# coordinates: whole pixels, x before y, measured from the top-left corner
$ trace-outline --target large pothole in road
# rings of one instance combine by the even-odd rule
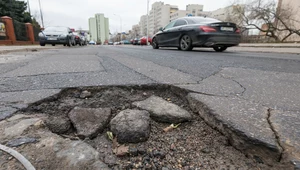
[[[58,95],[32,105],[21,113],[28,115],[37,115],[43,118],[48,131],[35,127],[26,130],[22,135],[36,138],[38,142],[17,147],[19,151],[27,156],[33,165],[38,169],[104,169],[105,165],[94,162],[98,159],[113,169],[198,169],[273,169],[259,159],[255,159],[237,150],[230,145],[227,138],[209,126],[196,114],[192,112],[186,99],[187,92],[177,88],[168,86],[156,86],[97,87],[65,89]]]

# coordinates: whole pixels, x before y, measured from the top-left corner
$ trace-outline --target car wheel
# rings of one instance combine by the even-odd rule
[[[191,36],[185,35],[181,37],[180,41],[179,48],[184,51],[189,51],[193,49],[192,43],[192,39],[189,37]]]
[[[45,46],[47,44],[43,43],[40,43],[40,46]]]
[[[155,37],[152,41],[152,45],[153,49],[159,49],[159,47],[156,39]]]
[[[63,46],[66,46],[66,44],[63,44]]]
[[[52,46],[55,46],[57,44],[52,44]]]
[[[220,47],[213,47],[213,49],[217,52],[222,52],[226,50],[227,48],[228,47],[224,47],[218,46]]]

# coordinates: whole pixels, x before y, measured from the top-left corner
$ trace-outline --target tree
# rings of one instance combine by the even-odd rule
[[[11,0],[1,0],[0,3],[0,16],[8,16],[20,22],[32,22],[30,14],[27,12],[26,11],[27,7],[27,3],[23,1]]]
[[[283,42],[292,35],[296,34],[300,36],[300,29],[295,26],[299,22],[296,18],[295,14],[293,11],[292,7],[286,6],[278,8],[277,3],[273,0],[249,0],[244,6],[244,8],[236,8],[235,11],[240,14],[242,18],[244,26],[251,29],[255,28],[269,37],[274,38],[275,41],[279,41]],[[264,27],[261,26],[264,25]]]

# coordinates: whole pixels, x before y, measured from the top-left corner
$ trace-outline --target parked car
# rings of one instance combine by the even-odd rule
[[[134,38],[133,41],[133,45],[138,45],[139,38],[138,40],[138,38]]]
[[[78,33],[77,32],[73,32],[73,33],[75,37],[75,41],[76,45],[82,46],[86,43],[83,41],[85,41],[84,37]]]
[[[89,40],[89,45],[96,45],[96,42],[91,40],[90,42]]]
[[[146,41],[147,43],[147,36],[143,36],[145,37],[140,38],[141,43],[139,44],[143,45],[147,45]],[[148,41],[151,45],[152,41],[152,38],[150,37],[148,37]]]
[[[157,49],[160,47],[178,47],[178,49],[186,51],[191,50],[195,47],[209,47],[214,49],[215,51],[220,52],[225,51],[229,47],[236,46],[240,43],[241,37],[240,31],[235,23],[227,22],[222,22],[216,19],[204,17],[184,17],[176,20],[168,24],[165,28],[161,28],[160,31],[153,36],[152,43],[153,49]]]
[[[130,41],[126,40],[125,41],[124,39],[123,44],[130,44]]]
[[[115,44],[111,41],[107,43],[109,44],[107,45],[111,45]]]
[[[63,44],[65,47],[66,45],[70,47],[70,46],[75,44],[75,37],[69,27],[48,27],[43,30],[43,31],[39,33],[39,41],[41,46],[45,46],[47,44],[52,44],[52,46],[55,46],[57,44]]]

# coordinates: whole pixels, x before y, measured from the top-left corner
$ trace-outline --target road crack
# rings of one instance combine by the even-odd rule
[[[281,151],[280,152],[280,156],[278,160],[276,161],[281,162],[283,155],[283,154],[285,151],[285,149],[281,143],[279,135],[272,123],[271,119],[272,113],[271,115],[272,109],[270,108],[268,108],[267,113],[267,121],[269,125],[270,129],[271,129],[275,136],[276,142]]]

